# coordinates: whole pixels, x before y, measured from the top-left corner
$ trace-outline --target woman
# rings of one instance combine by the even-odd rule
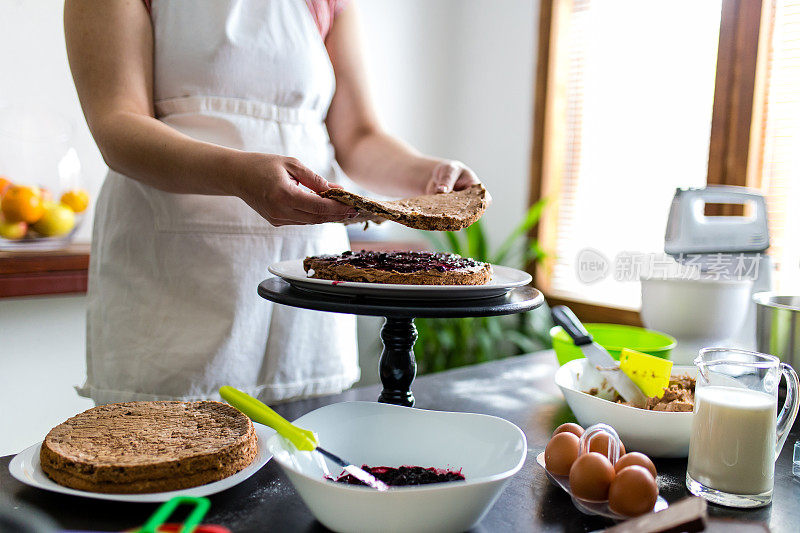
[[[268,402],[338,392],[359,379],[353,317],[272,305],[257,296],[256,289],[271,262],[348,249],[343,221],[355,214],[351,208],[314,194],[333,187],[341,167],[353,180],[381,194],[403,196],[462,189],[478,181],[474,174],[460,163],[423,156],[381,130],[367,94],[354,6],[335,0],[175,0],[66,0],[65,29],[70,66],[90,130],[110,170],[98,199],[91,258],[87,322],[87,383],[78,391],[100,403],[168,398],[187,399],[215,397],[219,385],[230,384]]]

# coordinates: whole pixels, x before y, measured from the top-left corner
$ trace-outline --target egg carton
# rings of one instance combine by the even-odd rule
[[[571,491],[569,481],[569,476],[563,476],[555,475],[546,470],[543,451],[536,457],[536,460],[551,481],[569,494],[576,508],[585,514],[602,516],[619,521],[626,520],[630,518],[611,511],[607,501],[601,502],[592,502],[576,498]],[[668,503],[663,497],[659,495],[652,511],[655,512],[662,511],[668,507]]]
[[[545,460],[545,452],[541,452],[536,458],[537,462],[544,470],[550,480],[569,494],[576,508],[585,514],[602,516],[616,520],[626,520],[631,517],[622,515],[611,510],[607,501],[590,501],[576,497],[571,489],[568,475],[557,475],[547,470]],[[580,449],[579,454],[588,452],[591,440],[603,433],[608,436],[607,452],[609,461],[613,465],[619,460],[623,446],[618,435],[612,427],[606,424],[600,423],[587,428],[581,437],[579,443]],[[657,512],[668,508],[668,502],[658,494],[652,512]]]

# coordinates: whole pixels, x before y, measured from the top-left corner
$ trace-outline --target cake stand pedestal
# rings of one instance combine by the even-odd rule
[[[455,318],[506,315],[528,311],[540,306],[545,301],[541,292],[530,286],[515,288],[500,297],[459,299],[450,300],[442,299],[427,300],[406,298],[381,298],[347,294],[337,295],[298,288],[279,278],[270,278],[260,283],[258,290],[259,296],[276,303],[306,309],[349,314],[386,317],[380,334],[384,346],[379,361],[379,375],[384,388],[377,401],[381,402],[412,407],[415,401],[411,388],[416,372],[416,364],[413,349],[417,336],[413,318]]]

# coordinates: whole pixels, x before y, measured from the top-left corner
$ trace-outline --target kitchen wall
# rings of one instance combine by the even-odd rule
[[[0,300],[0,456],[15,453],[41,439],[48,430],[70,416],[93,406],[90,400],[78,397],[72,386],[81,384],[85,376],[85,296],[69,296],[65,297]]]
[[[538,0],[368,0],[359,2],[367,41],[367,58],[374,98],[387,127],[423,151],[440,156],[462,160],[476,171],[492,193],[494,201],[484,218],[492,242],[498,243],[518,223],[527,206],[532,118],[533,74],[535,62],[535,35],[538,12]]]
[[[520,219],[527,204],[531,109],[537,0],[360,0],[359,5],[367,44],[365,48],[373,95],[386,127],[424,152],[462,160],[476,170],[493,194],[494,202],[485,218],[492,242],[498,242]],[[38,439],[52,425],[91,404],[77,396],[71,387],[83,380],[85,297],[74,296],[8,300],[0,300],[0,456],[14,452]],[[0,103],[44,103],[59,110],[74,122],[77,148],[89,189],[95,192],[101,185],[105,167],[89,136],[79,108],[66,63],[61,22],[61,0],[0,0]],[[362,364],[365,382],[375,381],[378,344],[375,332],[379,320],[362,320]],[[89,239],[89,224],[85,226],[79,238]]]
[[[71,78],[64,45],[62,10],[63,0],[0,0],[0,89],[0,108],[5,104],[43,106],[58,112],[70,121],[74,130],[74,145],[81,162],[85,184],[93,195],[100,187],[106,168],[101,156],[93,141],[83,118]],[[89,219],[83,224],[78,236],[79,240],[88,241],[91,234],[91,209]]]

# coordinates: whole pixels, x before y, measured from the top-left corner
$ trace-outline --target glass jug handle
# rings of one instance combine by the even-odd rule
[[[778,417],[777,424],[776,460],[780,453],[798,413],[798,407],[800,407],[800,396],[798,396],[800,385],[797,374],[791,366],[785,363],[781,363],[780,367],[781,371],[787,382],[787,393],[785,402]]]

